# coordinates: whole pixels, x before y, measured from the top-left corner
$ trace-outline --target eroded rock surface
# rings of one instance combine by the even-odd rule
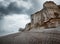
[[[47,28],[54,28],[60,26],[60,5],[58,5],[51,1],[48,1],[43,4],[43,9],[31,15],[31,23],[27,24],[25,28],[27,29],[25,30],[30,30],[34,28],[39,27],[39,28],[44,27],[44,29]]]

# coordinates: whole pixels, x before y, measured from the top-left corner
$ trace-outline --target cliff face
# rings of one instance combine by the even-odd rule
[[[60,5],[56,5],[55,3],[51,1],[48,1],[43,4],[43,9],[31,15],[31,23],[27,24],[25,28],[26,30],[30,30],[34,28],[35,28],[35,29],[39,27],[40,30],[43,26],[44,30],[46,28],[54,28],[60,26]]]

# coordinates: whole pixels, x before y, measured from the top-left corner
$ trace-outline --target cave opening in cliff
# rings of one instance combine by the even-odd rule
[[[59,14],[55,12],[54,13],[55,17],[58,18],[59,16]]]

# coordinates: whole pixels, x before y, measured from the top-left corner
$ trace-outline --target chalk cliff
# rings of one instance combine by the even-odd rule
[[[60,5],[58,5],[51,1],[48,1],[43,4],[43,9],[31,15],[31,22],[26,25],[25,30],[28,30],[26,31],[38,28],[40,29],[43,28],[43,29],[50,28],[55,28],[59,26],[60,26]]]

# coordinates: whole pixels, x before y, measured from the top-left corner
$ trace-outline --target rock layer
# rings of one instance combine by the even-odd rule
[[[58,5],[51,1],[48,1],[43,4],[43,9],[31,15],[31,23],[27,24],[25,28],[26,30],[30,30],[34,28],[39,27],[39,28],[44,27],[44,29],[47,28],[54,28],[60,26],[60,5]]]

